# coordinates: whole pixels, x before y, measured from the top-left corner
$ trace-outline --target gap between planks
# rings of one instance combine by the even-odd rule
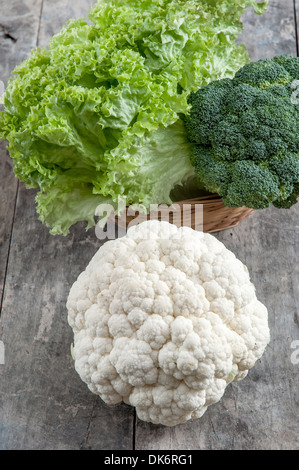
[[[294,13],[295,29],[296,47],[297,58],[298,56],[299,58],[299,29],[298,31],[299,25],[299,0],[294,0]]]
[[[17,204],[19,192],[19,187],[20,183],[17,178],[17,183],[15,196],[14,201],[13,214],[12,221],[9,234],[9,241],[7,254],[4,273],[2,290],[0,300],[0,318],[1,316],[3,303],[5,292],[7,274],[11,249],[13,237],[13,231],[16,214]],[[38,25],[35,43],[37,47],[39,44],[39,38],[41,25],[41,21],[44,4],[44,0],[41,0],[41,3],[39,15]]]
[[[44,5],[44,0],[41,0],[41,4],[39,18],[39,22],[37,32],[36,42],[36,46],[40,45],[39,44],[39,39],[41,26],[41,22],[42,16]]]
[[[19,188],[19,180],[17,180],[16,192],[15,194],[13,210],[13,215],[9,234],[9,238],[7,254],[5,266],[3,279],[3,283],[0,301],[0,319],[1,317],[2,309],[4,297],[6,281],[7,276],[8,268],[10,253],[12,245],[13,233],[13,229],[16,213],[17,202],[18,198]]]

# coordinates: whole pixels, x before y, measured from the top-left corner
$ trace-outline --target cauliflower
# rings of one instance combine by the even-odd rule
[[[220,401],[229,382],[243,379],[262,355],[270,338],[267,309],[257,298],[246,267],[219,241],[212,235],[154,220],[130,228],[123,238],[107,241],[97,252],[72,286],[67,301],[68,321],[74,332],[73,355],[77,372],[93,393],[97,394],[108,404],[116,404],[122,401],[135,407],[138,417],[142,420],[167,426],[173,426],[202,416],[210,405]]]

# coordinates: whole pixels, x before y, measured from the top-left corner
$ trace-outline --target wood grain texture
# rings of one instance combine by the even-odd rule
[[[242,19],[244,27],[244,29],[239,39],[239,42],[246,44],[251,60],[270,58],[276,55],[282,55],[286,54],[293,55],[297,55],[294,4],[294,0],[270,0],[267,12],[261,16],[254,15],[251,8],[247,9]]]
[[[0,339],[5,343],[5,366],[0,365],[0,449],[130,449],[133,445],[133,426],[134,410],[125,404],[109,407],[91,393],[75,372],[70,350],[72,339],[72,332],[67,323],[65,302],[71,285],[101,244],[92,230],[87,235],[83,224],[78,225],[67,238],[50,236],[48,231],[38,220],[35,210],[35,191],[26,189],[21,183],[17,200],[7,273],[3,270],[2,278],[6,274],[5,291],[0,326]],[[88,12],[88,2],[84,3],[84,8],[78,9],[79,2],[61,2],[45,1],[42,10],[40,3],[28,1],[21,6],[15,0],[12,10],[16,17],[19,11],[28,8],[28,21],[35,12],[39,19],[47,13],[51,16],[53,28],[50,33],[58,32],[70,12]],[[2,186],[8,176],[7,184],[1,192],[1,215],[7,215],[12,226],[13,208],[5,199],[9,198],[8,186],[14,178],[2,142],[1,165],[0,181]],[[45,15],[40,22],[36,20],[34,30],[29,35],[31,39],[24,51],[24,58],[34,43],[33,36],[38,43],[47,42],[49,26]],[[13,48],[4,60],[6,67],[11,70],[18,61]],[[4,246],[1,255],[1,266],[6,267],[8,250]],[[2,239],[10,241],[10,236],[0,233]],[[7,224],[1,220],[2,232]],[[12,200],[16,197],[12,186]],[[37,30],[42,41],[37,41]],[[5,0],[8,7],[10,2]]]
[[[64,0],[63,2],[60,0],[51,0],[51,2],[45,0],[42,10],[40,28],[40,32],[38,40],[38,45],[41,47],[47,47],[50,38],[62,28],[70,18],[75,19],[83,17],[88,21],[87,16],[90,7],[97,2],[94,0],[77,0]]]
[[[271,342],[262,358],[243,381],[231,384],[220,402],[210,407],[201,419],[171,428],[157,426],[134,419],[134,410],[125,404],[109,407],[89,391],[75,371],[70,352],[72,333],[67,321],[65,304],[69,288],[102,243],[96,238],[93,228],[86,233],[84,223],[73,227],[68,237],[53,237],[37,219],[34,200],[35,190],[27,191],[20,182],[17,201],[15,183],[7,153],[1,143],[0,166],[1,210],[0,245],[0,286],[6,276],[2,313],[0,321],[0,338],[5,344],[5,365],[0,365],[0,449],[115,449],[160,450],[223,449],[299,449],[299,366],[291,362],[292,341],[299,340],[298,278],[299,204],[287,211],[272,208],[264,211],[257,211],[234,228],[214,234],[247,265],[259,299],[268,306],[271,332]],[[16,43],[0,31],[0,70],[6,78],[16,63],[27,55],[36,41],[41,46],[46,46],[50,36],[58,31],[68,18],[84,16],[93,1],[47,0],[42,3],[38,0],[1,0],[0,24],[13,25],[8,32],[9,36],[19,38]],[[296,48],[294,2],[270,0],[269,12],[258,18],[250,8],[244,16],[244,32],[240,39],[248,47],[252,60],[282,53],[295,54]],[[5,225],[11,228],[5,233]]]
[[[136,449],[229,449],[233,450],[258,449],[280,450],[285,449],[299,449],[298,421],[299,403],[299,394],[298,365],[291,364],[292,345],[293,340],[299,339],[298,305],[299,293],[298,282],[299,270],[296,262],[299,245],[299,227],[298,223],[299,207],[295,206],[288,213],[273,209],[256,212],[233,229],[213,234],[230,249],[247,265],[259,299],[268,306],[269,314],[269,323],[271,331],[271,341],[264,355],[243,381],[230,384],[220,402],[211,406],[200,420],[183,424],[171,429],[137,421],[136,442]]]
[[[43,0],[1,0],[0,21],[0,80],[6,82],[12,70],[23,60],[29,56],[31,49],[35,47],[37,43],[37,39],[39,28],[41,11]]]
[[[0,198],[0,311],[1,313],[1,308],[4,288],[6,273],[9,252],[11,240],[12,228],[13,224],[18,183],[16,178],[13,173],[11,160],[6,149],[6,142],[1,141],[0,144],[0,179],[1,183]]]
[[[13,0],[1,2],[0,19],[0,80],[5,86],[12,70],[23,60],[28,57],[32,48],[36,46],[39,28],[42,0]],[[1,310],[2,297],[5,280],[5,274],[9,252],[14,214],[15,203],[17,195],[18,183],[12,172],[12,165],[6,149],[6,143],[2,141],[0,144],[0,179],[1,183],[0,190],[0,312]]]
[[[298,0],[294,0],[294,5],[295,19],[296,33],[297,51],[297,56],[299,56],[299,2]]]
[[[78,225],[67,238],[51,236],[46,228],[37,219],[34,200],[35,190],[27,191],[21,183],[18,197],[15,221],[13,231],[13,241],[9,261],[1,321],[2,329],[2,336],[5,346],[5,366],[0,366],[0,449],[95,449],[132,448],[133,410],[125,404],[110,408],[90,393],[75,371],[70,349],[73,339],[71,330],[67,323],[65,302],[71,285],[101,244],[92,230],[86,233],[83,223]]]

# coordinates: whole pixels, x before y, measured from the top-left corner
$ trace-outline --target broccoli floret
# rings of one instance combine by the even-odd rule
[[[192,163],[198,177],[208,191],[218,193],[223,199],[224,204],[231,207],[244,206],[256,209],[263,209],[273,205],[279,208],[288,208],[295,204],[299,193],[299,105],[294,103],[291,97],[293,90],[292,83],[299,78],[299,58],[290,56],[281,56],[249,63],[237,72],[234,78],[215,81],[191,94],[189,99],[190,111],[184,120],[188,136],[193,145]]]
[[[299,184],[295,184],[294,187],[293,192],[285,199],[278,199],[272,204],[277,208],[281,208],[288,209],[294,205],[297,201],[297,200],[299,193]]]

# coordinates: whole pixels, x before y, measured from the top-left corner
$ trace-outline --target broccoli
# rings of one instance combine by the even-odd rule
[[[215,81],[191,94],[189,98],[190,110],[184,121],[189,140],[193,143],[193,147],[191,160],[197,176],[208,191],[218,193],[222,198],[225,205],[231,207],[245,206],[255,209],[263,209],[273,205],[278,208],[290,208],[296,201],[299,194],[299,106],[291,98],[294,91],[294,81],[299,78],[299,58],[290,56],[279,56],[272,59],[261,60],[247,64],[237,72],[233,79],[224,79]]]

